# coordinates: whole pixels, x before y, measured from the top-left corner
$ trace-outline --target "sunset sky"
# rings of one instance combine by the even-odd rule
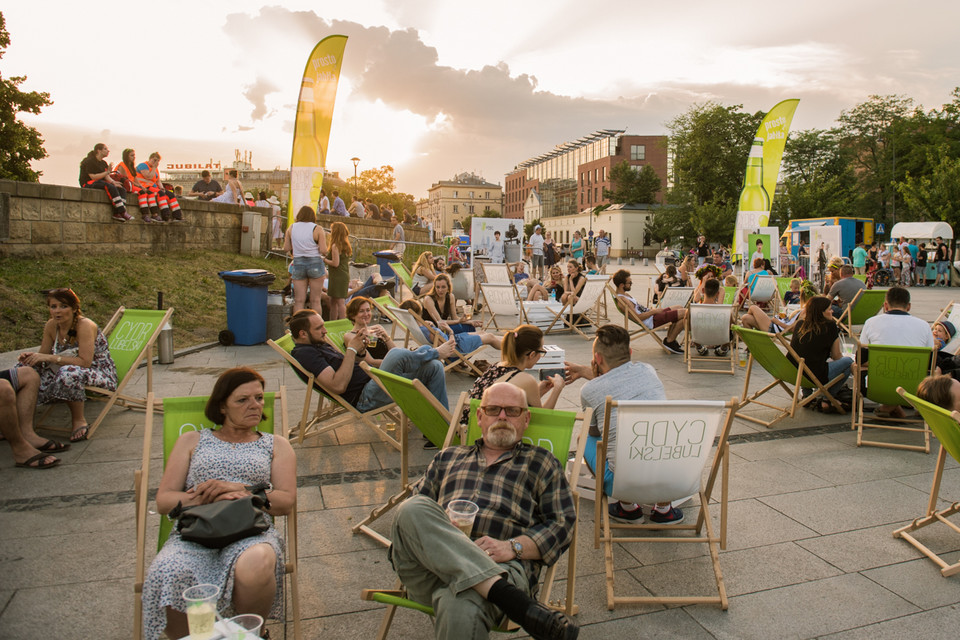
[[[95,9],[77,2],[20,2],[2,9],[13,42],[0,62],[2,76],[27,75],[26,89],[48,91],[55,102],[38,116],[21,116],[43,133],[50,158],[38,163],[43,182],[75,185],[79,161],[96,142],[108,142],[116,162],[123,147],[136,147],[140,158],[157,149],[167,162],[233,161],[235,148],[252,152],[255,168],[288,167],[296,97],[306,57],[315,43],[331,33],[348,35],[328,154],[328,169],[352,176],[351,156],[361,157],[360,169],[393,164],[399,189],[424,198],[431,183],[471,170],[496,183],[519,162],[600,128],[626,128],[630,134],[663,134],[666,123],[695,103],[743,104],[746,111],[765,111],[784,98],[800,98],[792,130],[831,127],[839,114],[874,94],[905,94],[928,109],[941,106],[960,83],[960,54],[956,45],[960,2],[932,2],[914,5],[879,0],[686,2],[611,0],[605,3],[504,1],[419,1],[285,2],[283,8],[244,0],[169,1],[113,3]]]

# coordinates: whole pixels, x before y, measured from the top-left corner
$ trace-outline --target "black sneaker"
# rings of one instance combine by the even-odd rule
[[[682,511],[675,507],[671,507],[668,512],[664,513],[658,512],[655,508],[648,518],[649,522],[659,524],[680,524],[684,519],[684,515]]]
[[[663,343],[664,348],[669,352],[675,354],[684,354],[683,348],[682,348],[677,341],[668,341],[664,340]]]
[[[728,355],[730,349],[729,345],[723,345],[716,347],[714,352],[716,356],[720,357],[724,357]]]
[[[539,602],[534,601],[527,608],[522,621],[518,621],[522,628],[535,640],[576,640],[579,633],[579,626],[562,612],[551,609]]]
[[[643,513],[642,508],[638,507],[637,509],[629,511],[625,510],[620,501],[612,502],[608,507],[608,512],[611,518],[622,522],[639,524],[643,517]]]

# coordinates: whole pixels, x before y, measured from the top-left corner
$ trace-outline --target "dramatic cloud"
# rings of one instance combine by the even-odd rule
[[[270,80],[266,78],[258,77],[254,83],[247,86],[243,94],[254,106],[251,116],[252,121],[262,120],[268,111],[265,99],[269,94],[276,93],[279,88]]]

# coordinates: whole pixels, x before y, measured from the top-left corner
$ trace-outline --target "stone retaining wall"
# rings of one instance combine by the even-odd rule
[[[246,210],[262,213],[260,251],[266,252],[271,246],[270,209],[208,202],[183,198],[179,200],[185,221],[178,223],[142,223],[135,196],[128,194],[128,211],[135,218],[123,224],[112,219],[112,207],[105,191],[67,186],[0,180],[0,256],[35,257],[54,254],[85,253],[162,253],[200,248],[239,253],[241,238],[242,214]],[[336,220],[347,222],[353,236],[382,239],[382,242],[361,242],[361,253],[387,248],[393,227],[385,222],[341,218],[337,216],[321,216],[318,222],[327,228]],[[426,243],[428,231],[415,227],[404,226],[407,241]]]

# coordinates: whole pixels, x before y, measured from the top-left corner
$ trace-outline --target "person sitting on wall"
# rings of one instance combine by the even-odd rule
[[[204,169],[201,173],[201,179],[195,183],[188,195],[191,197],[196,197],[201,200],[209,201],[224,193],[223,189],[217,181],[212,179],[211,172]]]
[[[172,191],[168,190],[161,181],[158,166],[162,156],[157,152],[152,152],[145,163],[137,164],[138,178],[138,183],[141,188],[155,195],[161,216],[163,222],[181,222],[183,218],[178,201]]]
[[[110,168],[105,159],[110,151],[104,143],[98,143],[80,163],[79,182],[82,188],[102,189],[107,193],[113,207],[113,219],[119,222],[125,222],[133,218],[127,213],[125,204],[126,192],[120,184],[110,176]]]

